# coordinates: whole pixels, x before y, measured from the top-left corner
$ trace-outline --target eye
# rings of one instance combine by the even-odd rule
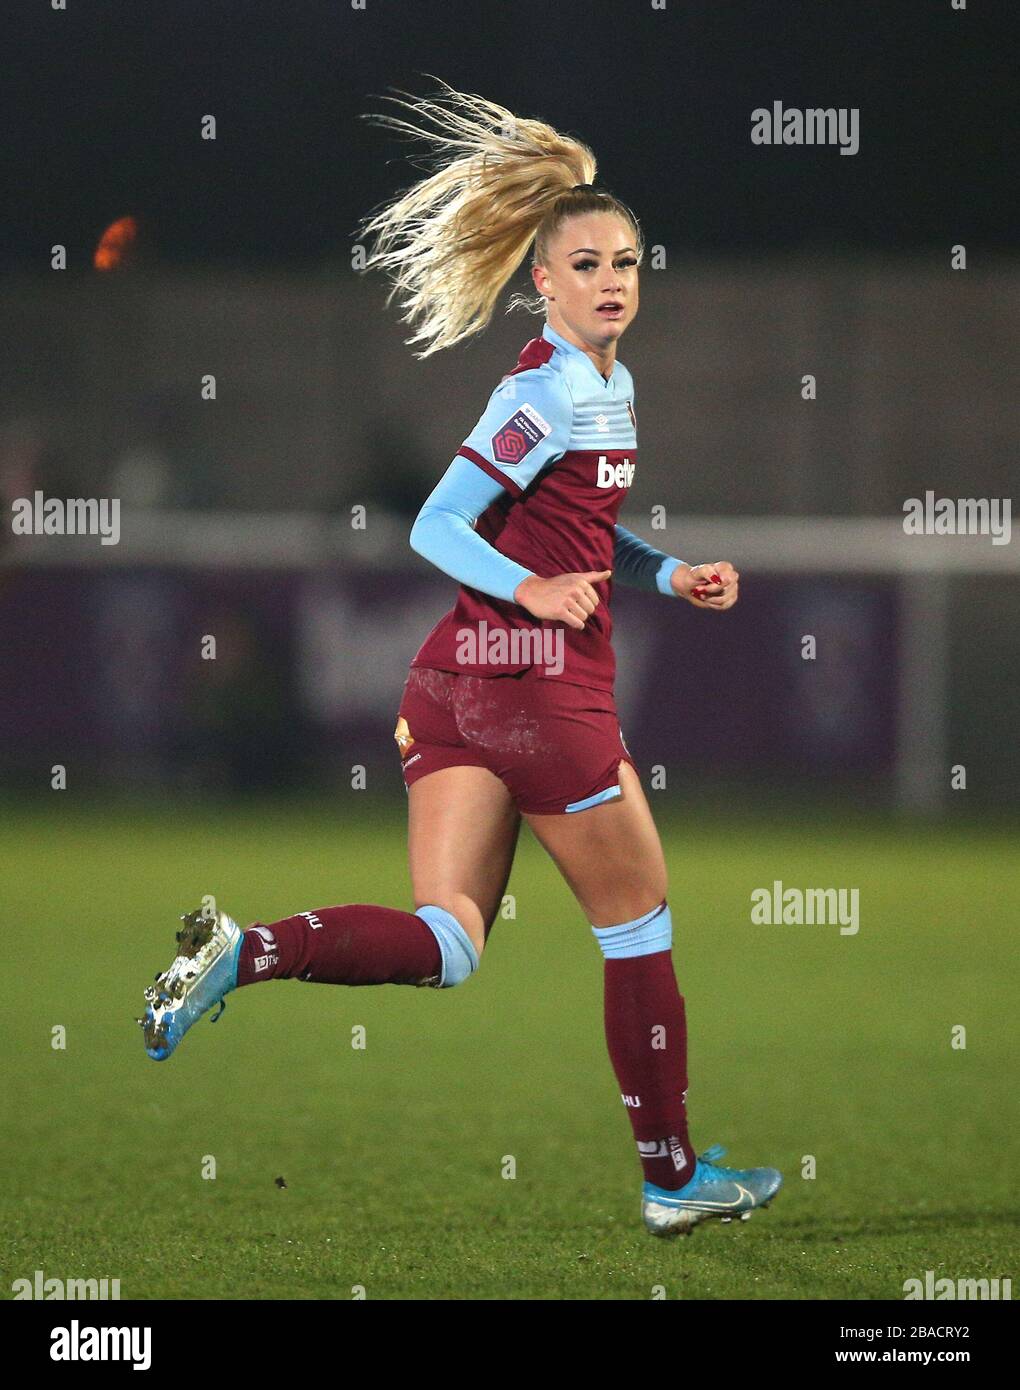
[[[587,270],[596,266],[598,263],[590,259],[586,259],[580,262],[574,263],[574,270]],[[637,265],[637,259],[634,257],[627,257],[620,260],[615,263],[618,268],[632,267]]]

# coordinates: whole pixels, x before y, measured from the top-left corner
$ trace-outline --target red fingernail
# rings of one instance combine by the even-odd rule
[[[713,573],[710,577],[712,582],[716,584],[722,584],[723,581],[721,579],[718,575]]]

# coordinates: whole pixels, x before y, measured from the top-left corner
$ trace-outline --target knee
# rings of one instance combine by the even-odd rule
[[[621,959],[653,954],[670,950],[672,943],[672,921],[668,904],[664,901],[650,911],[632,921],[602,928],[592,927],[593,932],[606,959]]]
[[[484,927],[479,916],[477,926],[466,912],[459,915],[443,907],[430,904],[417,908],[416,915],[424,921],[436,937],[442,960],[442,966],[438,988],[449,988],[461,983],[478,969],[481,951],[484,944]],[[466,925],[460,919],[461,915],[468,919]]]

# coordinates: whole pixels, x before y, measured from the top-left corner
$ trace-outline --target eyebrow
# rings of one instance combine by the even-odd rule
[[[601,254],[593,248],[578,248],[573,251],[566,254],[571,255],[576,254],[581,251],[596,255]],[[626,251],[634,251],[633,247],[627,246],[619,250],[614,254],[619,255]]]

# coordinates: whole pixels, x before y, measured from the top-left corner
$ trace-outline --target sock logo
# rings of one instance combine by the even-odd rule
[[[279,957],[274,953],[253,957],[254,972],[258,973],[278,963]]]
[[[267,950],[272,950],[276,949],[277,944],[275,936],[270,928],[260,925],[256,925],[251,928],[258,934]]]
[[[640,1108],[641,1104],[640,1096],[636,1095],[621,1094],[621,1098],[625,1106],[632,1108]]]
[[[682,1144],[677,1136],[670,1136],[668,1140],[669,1152],[673,1162],[674,1170],[679,1171],[686,1167],[687,1158],[684,1152]]]
[[[322,922],[313,911],[307,911],[295,914],[305,918],[313,929],[318,929],[323,926]]]
[[[669,1151],[665,1140],[637,1141],[638,1154],[643,1158],[662,1158],[667,1157]]]

